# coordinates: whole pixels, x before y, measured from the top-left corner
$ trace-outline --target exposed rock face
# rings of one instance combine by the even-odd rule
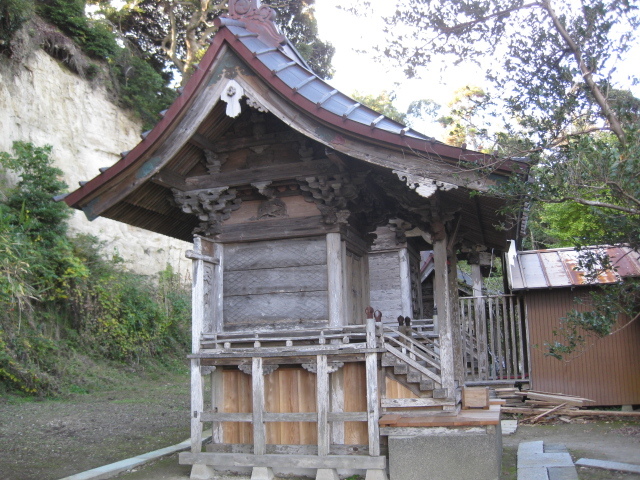
[[[13,141],[27,141],[37,146],[52,145],[55,164],[65,173],[64,178],[70,190],[76,189],[79,181],[86,181],[97,175],[100,167],[109,167],[119,160],[120,152],[132,149],[140,140],[141,124],[130,115],[111,102],[105,89],[98,87],[70,72],[41,50],[36,50],[14,71],[0,63],[0,151],[10,151]],[[140,273],[152,275],[165,268],[168,262],[184,274],[189,270],[190,263],[183,256],[189,244],[104,218],[89,222],[82,212],[76,211],[70,222],[71,231],[92,234],[106,242],[108,250],[117,249],[118,253],[129,262],[130,268]]]

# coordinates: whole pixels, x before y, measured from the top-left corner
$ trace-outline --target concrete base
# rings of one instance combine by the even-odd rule
[[[215,476],[215,470],[210,466],[202,464],[194,464],[191,469],[190,480],[213,480]]]
[[[502,442],[501,432],[499,426],[486,426],[480,433],[477,428],[467,433],[462,429],[450,429],[450,435],[443,429],[434,429],[434,434],[430,436],[428,429],[420,429],[420,436],[389,436],[389,471],[391,480],[458,480],[463,479],[486,480],[499,480],[501,472]]]
[[[339,477],[337,473],[336,469],[318,469],[316,475],[316,480],[339,480]]]
[[[272,468],[264,467],[253,467],[252,471],[251,480],[273,480],[274,476]]]
[[[365,480],[388,480],[386,470],[382,470],[368,469],[366,472]]]

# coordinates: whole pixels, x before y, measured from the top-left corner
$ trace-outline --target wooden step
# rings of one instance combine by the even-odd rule
[[[386,408],[405,408],[428,407],[455,406],[457,405],[456,401],[449,399],[424,398],[412,398],[390,399],[381,398],[381,407]]]
[[[393,368],[394,374],[399,375],[408,375],[408,374],[410,370],[409,366],[405,363],[400,363],[393,366]]]

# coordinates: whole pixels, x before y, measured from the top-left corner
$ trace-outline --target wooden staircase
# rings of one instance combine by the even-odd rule
[[[430,334],[422,328],[408,327],[397,327],[386,324],[379,324],[379,331],[378,336],[385,351],[381,357],[381,363],[386,377],[396,381],[405,387],[418,397],[401,399],[383,398],[381,402],[383,408],[403,408],[428,407],[427,411],[436,414],[440,413],[444,410],[456,409],[459,398],[459,391],[450,391],[442,385],[438,340],[436,335]]]

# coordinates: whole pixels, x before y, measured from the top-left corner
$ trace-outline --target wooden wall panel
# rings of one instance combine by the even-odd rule
[[[224,370],[223,375],[223,385],[224,397],[223,408],[225,413],[249,413],[253,411],[252,406],[252,397],[251,376],[245,374],[238,370]],[[249,444],[253,443],[253,432],[251,423],[241,422],[223,422],[223,439],[224,443],[242,444]]]
[[[345,387],[344,412],[367,412],[366,375],[365,363],[355,362],[344,364],[344,383]],[[362,445],[368,443],[367,422],[345,422],[345,444],[350,445]]]
[[[347,319],[346,323],[350,325],[355,324],[363,324],[365,316],[365,308],[369,305],[365,305],[364,300],[366,297],[364,289],[369,287],[362,284],[366,276],[365,270],[367,259],[350,251],[347,251],[346,260],[346,283],[345,287],[346,295],[346,309]]]
[[[640,322],[634,322],[619,332],[601,339],[588,337],[585,350],[573,356],[569,361],[560,361],[544,355],[545,349],[544,344],[554,342],[553,331],[558,328],[560,319],[576,306],[573,300],[576,295],[587,295],[588,288],[578,290],[563,289],[526,292],[526,299],[531,357],[531,385],[533,389],[548,392],[574,395],[595,400],[594,406],[640,404]],[[620,320],[616,329],[625,324],[627,320]]]
[[[229,331],[282,328],[283,329],[299,326],[310,328],[320,328],[328,323],[328,284],[326,242],[324,236],[283,240],[276,242],[263,241],[232,244],[225,245],[224,275],[223,282],[223,306],[224,330]],[[285,321],[284,326],[278,323]]]
[[[371,305],[374,309],[379,310],[383,313],[383,320],[395,320],[397,316],[402,314],[402,301],[400,275],[399,257],[397,251],[389,251],[391,252],[369,253],[370,301]]]
[[[265,408],[267,412],[281,413],[316,412],[316,375],[301,368],[280,368],[265,377]],[[238,370],[225,370],[223,374],[224,390],[224,413],[252,412],[252,400],[251,377]],[[317,427],[315,422],[267,422],[266,427],[267,444],[283,444],[287,445],[306,444],[313,445],[317,443]],[[364,363],[354,362],[344,364],[345,399],[344,412],[365,412],[367,408],[366,391],[366,372]],[[223,422],[223,443],[253,443],[251,423],[236,422]],[[345,445],[362,445],[368,442],[366,422],[345,422]]]
[[[407,398],[420,398],[398,382],[394,380],[389,378],[385,378],[386,384],[386,398],[392,399]]]

